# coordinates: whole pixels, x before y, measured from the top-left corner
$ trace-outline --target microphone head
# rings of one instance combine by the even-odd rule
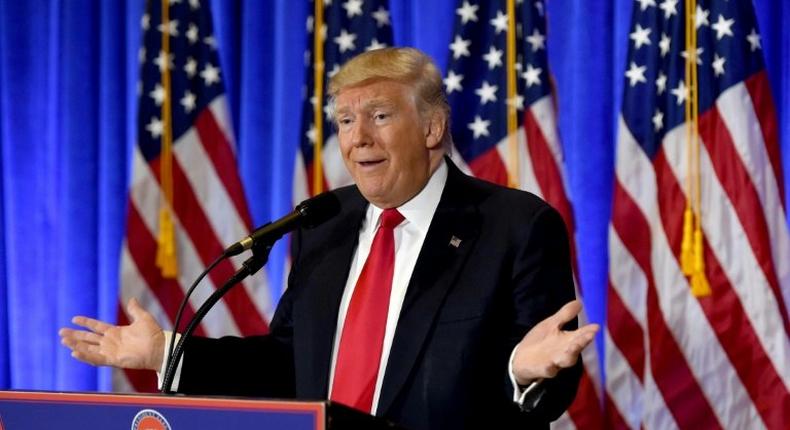
[[[317,226],[328,220],[338,214],[341,208],[340,202],[334,192],[325,192],[314,197],[304,201],[297,206],[295,210],[299,213],[301,220],[301,224],[307,228],[312,228]]]

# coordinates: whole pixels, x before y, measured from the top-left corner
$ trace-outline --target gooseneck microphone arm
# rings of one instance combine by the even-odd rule
[[[166,366],[161,392],[170,393],[178,362],[183,354],[184,345],[208,312],[230,289],[247,277],[255,273],[266,263],[273,244],[287,233],[299,227],[312,228],[322,223],[340,212],[340,203],[335,193],[327,192],[302,202],[289,214],[273,222],[261,226],[248,236],[227,248],[198,278],[187,292],[180,306],[174,326],[174,332],[165,356]],[[178,329],[182,312],[192,292],[203,277],[221,261],[237,254],[252,248],[253,255],[243,263],[241,268],[220,288],[213,293],[198,310],[190,321],[177,345],[174,350],[175,333]]]
[[[161,392],[165,394],[173,394],[171,388],[178,364],[180,359],[183,354],[186,341],[190,338],[211,308],[231,289],[247,277],[252,275],[262,268],[268,260],[269,253],[276,239],[270,242],[264,243],[258,243],[252,248],[253,252],[253,256],[247,259],[239,270],[208,298],[197,311],[186,327],[180,339],[175,348],[169,356],[168,363],[163,379]],[[172,338],[176,337],[174,333]]]

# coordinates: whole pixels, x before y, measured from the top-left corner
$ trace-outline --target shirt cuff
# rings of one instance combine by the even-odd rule
[[[539,403],[545,392],[545,390],[537,390],[543,380],[537,380],[533,381],[526,387],[520,386],[516,381],[513,369],[513,362],[517,349],[519,345],[517,344],[512,351],[510,357],[508,364],[508,370],[509,376],[513,389],[513,402],[517,404],[523,411],[527,412],[533,410]]]
[[[164,344],[165,346],[165,354],[159,371],[157,371],[157,386],[161,391],[164,380],[164,376],[167,369],[168,361],[167,353],[173,334],[171,331],[163,331],[165,340]],[[173,380],[170,389],[174,392],[178,391],[183,360],[183,354],[182,354],[175,372]],[[179,343],[181,336],[179,333],[175,333],[174,345]]]

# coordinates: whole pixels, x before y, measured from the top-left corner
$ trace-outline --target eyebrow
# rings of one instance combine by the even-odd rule
[[[389,108],[393,107],[397,104],[385,98],[375,98],[365,102],[362,106],[362,110],[372,110],[378,108]],[[351,110],[346,106],[335,109],[335,115],[348,113]]]

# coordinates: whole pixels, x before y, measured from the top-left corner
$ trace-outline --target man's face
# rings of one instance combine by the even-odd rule
[[[431,174],[438,166],[443,154],[440,141],[444,123],[434,115],[430,118],[421,118],[418,110],[416,97],[410,86],[390,80],[377,79],[358,85],[342,89],[336,97],[335,115],[341,152],[347,168],[363,196],[370,202],[381,208],[397,207],[415,196],[426,184]]]

